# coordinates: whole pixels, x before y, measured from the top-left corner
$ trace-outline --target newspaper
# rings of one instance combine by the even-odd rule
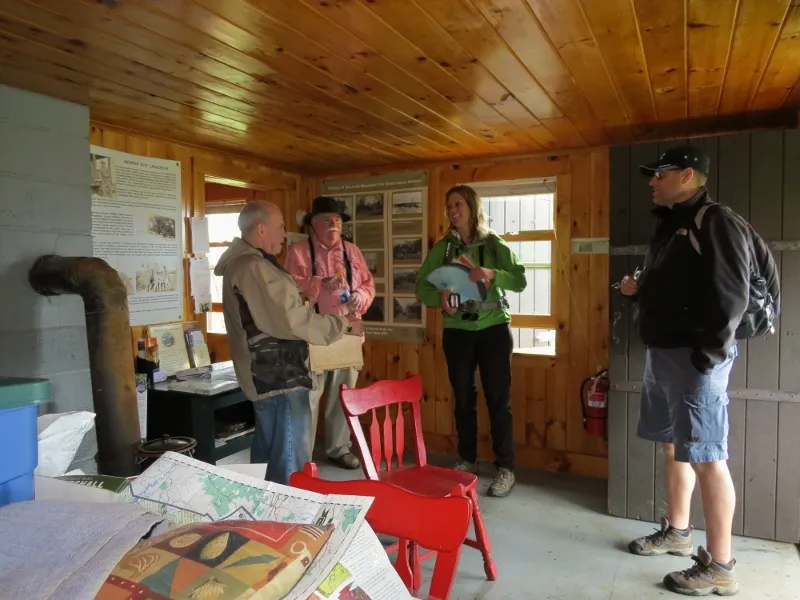
[[[336,564],[314,593],[306,600],[412,600],[413,598],[392,565],[381,543],[367,522],[364,522],[339,563]]]
[[[374,499],[369,497],[332,495],[322,495],[257,479],[192,459],[168,451],[131,483],[131,502],[164,516],[177,524],[234,519],[243,520],[265,520],[285,523],[314,524],[320,526],[334,525],[335,529],[328,541],[292,591],[291,598],[309,598],[341,560],[360,532],[366,514]],[[376,543],[381,544],[370,530],[366,529],[365,536],[371,533]],[[354,596],[352,600],[364,600],[365,596]],[[352,566],[357,558],[355,554],[348,564]],[[384,598],[372,596],[372,600]],[[341,600],[351,600],[346,596]],[[382,547],[380,552],[385,557]]]

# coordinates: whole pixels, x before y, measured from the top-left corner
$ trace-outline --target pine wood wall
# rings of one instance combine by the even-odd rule
[[[432,244],[443,235],[446,225],[443,193],[456,182],[477,182],[557,176],[557,221],[566,224],[559,232],[558,249],[563,257],[563,271],[559,271],[555,286],[561,290],[559,306],[554,306],[563,333],[556,357],[515,355],[512,364],[512,404],[517,463],[524,466],[607,478],[607,447],[603,440],[586,435],[583,429],[578,390],[583,379],[595,373],[598,366],[608,367],[608,255],[568,255],[572,237],[607,237],[609,228],[608,151],[601,150],[552,157],[475,161],[429,166],[428,243]],[[372,341],[365,344],[365,365],[359,385],[386,378],[402,378],[408,371],[422,374],[425,390],[422,413],[426,444],[430,450],[454,454],[456,445],[452,395],[441,345],[441,318],[439,310],[428,309],[428,343],[419,345]],[[488,416],[482,395],[479,399],[479,451],[482,459],[492,459]],[[299,200],[300,206],[306,209],[317,194],[323,176],[302,179]],[[342,176],[375,175],[389,171],[383,170],[342,174]]]

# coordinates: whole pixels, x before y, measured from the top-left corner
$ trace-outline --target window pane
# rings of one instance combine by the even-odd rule
[[[225,334],[227,333],[224,321],[224,317],[222,313],[218,312],[210,312],[206,313],[207,321],[207,329],[208,333],[221,334]]]
[[[534,268],[527,267],[526,270],[527,285],[525,290],[520,293],[506,291],[506,296],[509,302],[511,314],[551,315],[551,271],[550,267]]]
[[[533,194],[514,196],[491,197],[483,199],[485,211],[489,220],[489,226],[500,235],[522,231],[539,230],[552,230],[554,226],[554,193]]]
[[[207,215],[209,227],[209,241],[212,243],[231,242],[233,238],[240,235],[238,227],[238,212],[236,213],[229,213],[211,214]]]
[[[217,303],[222,303],[222,277],[216,276],[214,274],[214,269],[220,257],[228,249],[227,245],[226,247],[213,247],[209,249],[208,257],[211,273],[210,279],[211,281],[211,292],[212,302]]]
[[[556,330],[550,329],[513,328],[512,333],[514,340],[514,349],[520,351],[532,354],[549,355],[555,355]]]

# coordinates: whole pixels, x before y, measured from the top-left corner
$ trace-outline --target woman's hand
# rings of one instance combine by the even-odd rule
[[[490,281],[494,279],[495,274],[494,270],[482,267],[475,267],[469,271],[469,280],[476,283],[482,281]]]
[[[450,306],[449,297],[452,293],[452,291],[448,289],[441,291],[440,295],[441,295],[440,305],[442,310],[449,315],[454,315],[457,311],[457,309]]]

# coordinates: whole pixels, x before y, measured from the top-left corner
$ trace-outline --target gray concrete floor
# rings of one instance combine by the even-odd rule
[[[574,600],[645,600],[680,597],[666,590],[661,582],[667,572],[691,566],[692,560],[676,557],[638,557],[628,553],[626,547],[629,540],[653,531],[655,524],[612,517],[606,513],[606,482],[569,475],[532,471],[518,473],[517,486],[512,495],[504,499],[487,498],[486,491],[493,475],[491,466],[483,467],[479,489],[480,503],[498,571],[497,582],[486,582],[479,551],[464,547],[461,557],[454,590],[450,597],[454,600]],[[733,542],[741,589],[736,598],[743,600],[769,599],[800,600],[800,557],[796,546],[738,537]],[[362,476],[361,471],[349,472],[329,465],[321,456],[317,461],[323,478],[341,480]],[[219,465],[250,461],[246,451],[228,458]],[[695,532],[695,546],[705,544],[704,532]],[[431,457],[431,463],[448,464],[438,457]],[[428,581],[432,564],[428,562],[425,566]]]

